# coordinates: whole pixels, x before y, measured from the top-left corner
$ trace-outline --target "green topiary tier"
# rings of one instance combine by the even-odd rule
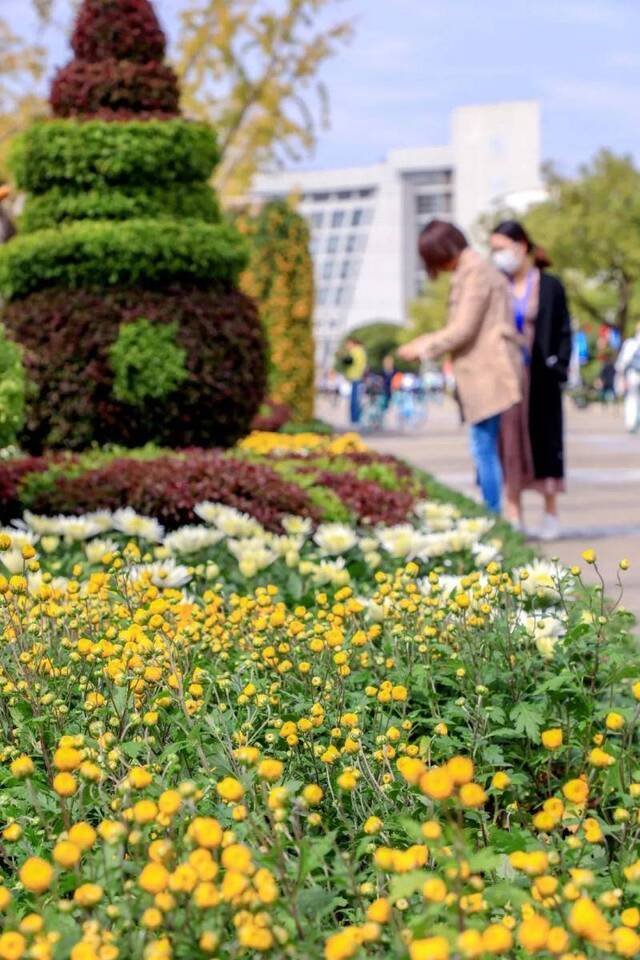
[[[76,57],[54,80],[51,103],[58,118],[36,124],[15,143],[12,166],[18,186],[28,193],[18,237],[0,249],[0,293],[7,302],[2,315],[7,328],[25,348],[25,365],[32,387],[22,444],[36,453],[49,446],[80,449],[94,442],[138,445],[152,440],[176,447],[230,445],[246,432],[263,398],[266,379],[265,344],[256,308],[236,287],[248,259],[240,233],[222,221],[216,197],[206,184],[219,157],[214,134],[208,126],[177,117],[177,81],[162,61],[165,41],[149,0],[83,0],[72,42]]]

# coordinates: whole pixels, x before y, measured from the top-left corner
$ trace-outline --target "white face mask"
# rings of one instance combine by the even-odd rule
[[[501,271],[511,276],[515,274],[521,266],[522,262],[522,257],[515,251],[507,248],[494,251],[492,257],[495,266]]]

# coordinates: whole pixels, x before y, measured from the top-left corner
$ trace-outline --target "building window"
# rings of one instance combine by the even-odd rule
[[[335,292],[335,305],[340,306],[344,304],[346,300],[346,288],[343,286],[339,286]]]
[[[358,242],[358,236],[355,234],[350,234],[347,238],[345,246],[345,253],[353,253],[356,251]]]
[[[452,170],[437,170],[425,171],[410,176],[410,180],[417,186],[432,186],[447,185],[452,182]]]
[[[352,262],[349,260],[343,260],[340,271],[340,279],[347,279],[351,272],[351,268]]]
[[[334,263],[331,259],[324,262],[322,273],[322,279],[326,281],[331,280],[333,273],[333,269]]]
[[[351,199],[353,195],[352,191],[341,191],[337,193],[337,199],[343,201]]]
[[[451,213],[451,194],[447,193],[435,193],[433,194],[425,194],[416,196],[415,200],[416,208],[416,213],[419,215],[439,213]]]
[[[310,198],[313,202],[318,203],[325,202],[330,199],[330,195],[327,191],[323,193],[316,193],[312,194]]]
[[[316,295],[316,306],[324,306],[327,302],[327,287],[322,286],[318,288]]]
[[[365,188],[358,191],[358,196],[363,199],[372,197],[375,192],[374,188]]]
[[[334,210],[332,214],[331,220],[331,224],[332,228],[337,228],[342,226],[344,222],[345,216],[345,210]]]
[[[339,243],[339,236],[334,234],[329,236],[327,243],[327,254],[334,254],[337,252]]]
[[[324,219],[324,213],[321,211],[317,211],[312,213],[310,218],[310,222],[312,229],[319,229],[322,227]]]
[[[363,216],[364,212],[361,208],[353,209],[351,220],[351,225],[354,227],[361,225],[363,221]]]

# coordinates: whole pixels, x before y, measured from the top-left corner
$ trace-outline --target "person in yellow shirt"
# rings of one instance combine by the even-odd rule
[[[367,356],[363,344],[356,338],[349,338],[345,344],[345,353],[342,360],[345,378],[351,383],[350,410],[350,422],[354,427],[360,422],[362,411],[361,395],[363,380],[367,367]]]

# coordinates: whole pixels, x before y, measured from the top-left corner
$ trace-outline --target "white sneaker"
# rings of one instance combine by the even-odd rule
[[[541,528],[539,532],[539,539],[545,541],[553,541],[559,539],[560,533],[560,524],[557,516],[553,514],[545,513],[543,517],[543,520]]]

